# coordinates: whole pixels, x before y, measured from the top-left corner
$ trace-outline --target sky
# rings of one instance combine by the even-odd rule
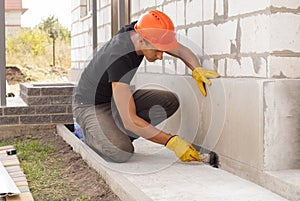
[[[21,26],[24,27],[33,27],[37,25],[50,16],[54,16],[59,19],[58,20],[60,24],[61,24],[70,30],[71,28],[71,1],[73,0],[22,0],[23,9],[24,8],[29,9],[22,15],[21,20]]]

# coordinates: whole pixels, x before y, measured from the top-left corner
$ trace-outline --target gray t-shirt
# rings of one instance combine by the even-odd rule
[[[136,21],[120,29],[118,33],[99,50],[84,70],[81,76],[75,91],[75,101],[79,103],[89,104],[93,104],[97,105],[102,103],[106,103],[111,101],[112,93],[112,89],[111,82],[123,82],[129,84],[143,59],[143,55],[137,56],[134,46],[130,38],[130,31],[133,31]]]

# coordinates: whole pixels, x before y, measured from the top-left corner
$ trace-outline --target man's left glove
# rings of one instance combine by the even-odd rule
[[[178,136],[174,136],[169,139],[165,146],[169,149],[175,152],[176,155],[181,161],[186,162],[193,161],[197,161],[201,162],[203,159],[200,155],[200,153],[189,143]]]
[[[206,91],[204,87],[204,83],[211,85],[211,81],[208,79],[212,78],[216,78],[221,76],[214,70],[208,70],[201,67],[196,67],[192,72],[192,76],[197,82],[198,87],[204,96],[206,96]]]

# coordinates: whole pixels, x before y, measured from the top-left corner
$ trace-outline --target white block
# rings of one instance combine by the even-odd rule
[[[215,61],[211,58],[207,59],[206,59],[202,61],[202,67],[204,67],[206,69],[212,70],[216,70],[216,68],[213,61]]]
[[[77,35],[74,40],[76,40],[78,45],[76,46],[79,47],[84,47],[86,45],[84,35],[82,34],[78,35]]]
[[[108,41],[111,37],[111,25],[109,24],[107,25],[105,25],[105,41]]]
[[[202,4],[202,0],[190,0],[186,2],[186,24],[189,24],[198,22],[203,20],[202,15],[202,9],[203,11]]]
[[[97,24],[97,26],[100,26],[104,24],[104,9],[100,9],[97,13],[98,13]]]
[[[271,0],[253,0],[249,1],[245,0],[241,1],[242,0],[228,0],[228,16],[235,16],[241,14],[250,13],[256,11],[263,10],[269,7],[270,1]]]
[[[71,68],[74,69],[79,69],[79,63],[74,61],[72,61],[71,64]]]
[[[254,59],[249,57],[242,57],[240,63],[235,59],[227,59],[227,70],[226,75],[232,77],[266,77],[266,68],[267,62],[262,58],[258,58]]]
[[[205,26],[204,27],[204,42],[203,40],[204,45],[204,49],[205,53],[209,55],[212,54],[229,54],[230,52],[230,41],[235,40],[236,36],[237,21],[235,20],[233,21],[229,21],[223,24],[216,25],[212,24]]]
[[[184,44],[185,45],[186,45],[188,40],[186,35],[186,31],[183,29],[179,30],[176,30],[176,37],[179,42]]]
[[[71,61],[76,61],[76,57],[77,59],[75,52],[75,50],[71,50]]]
[[[206,9],[203,9],[203,21],[206,21],[214,19],[214,1],[210,0],[203,0],[203,7]]]
[[[130,0],[130,3],[131,13],[136,13],[140,11],[140,1],[138,0]]]
[[[153,62],[148,62],[147,60],[146,65],[146,72],[153,73],[163,73],[162,61],[160,60]]]
[[[263,15],[256,15],[258,16],[254,16],[241,19],[240,23],[241,31],[241,52],[243,53],[256,52],[269,52],[270,50],[270,43],[269,39],[270,35],[270,25],[269,20],[270,20],[269,16]]]
[[[185,24],[184,9],[184,1],[182,0],[180,1],[173,1],[164,6],[163,7],[163,12],[169,16],[174,24],[175,27],[180,25],[184,25]]]
[[[72,22],[75,22],[79,20],[80,18],[80,9],[78,6],[78,8],[73,10],[71,13],[71,18]]]
[[[146,66],[142,65],[138,68],[137,72],[140,73],[144,73],[145,71],[145,67]]]
[[[99,29],[98,27],[98,41],[100,42],[104,42],[106,38],[105,37],[105,28],[104,27],[100,27]]]
[[[100,4],[102,8],[103,7],[111,4],[109,3],[112,1],[108,0],[101,0]]]
[[[92,27],[91,23],[92,19],[91,17],[87,18],[86,19],[82,21],[82,31],[87,31]]]
[[[217,71],[220,75],[221,76],[226,76],[226,67],[225,69],[226,63],[226,59],[220,59],[219,61],[218,59],[218,64]]]
[[[279,51],[288,50],[296,52],[300,52],[300,15],[289,13],[277,13],[279,14],[271,15],[271,22],[270,20],[271,28],[270,36],[271,44],[271,49],[274,51]]]
[[[104,24],[109,23],[111,23],[111,7],[107,7],[102,11],[104,12],[103,17],[103,22]]]
[[[194,53],[198,55],[202,55],[203,52],[202,47],[203,42],[202,39],[202,27],[194,27],[189,29],[188,30],[187,34],[188,38],[189,42],[188,41],[188,46]]]
[[[161,6],[164,2],[164,0],[156,0],[156,6]]]
[[[269,77],[280,77],[295,78],[299,78],[300,76],[300,58],[298,57],[280,57],[270,56],[268,60],[269,62]]]
[[[271,0],[271,6],[279,7],[288,8],[296,9],[298,8],[300,4],[300,0]]]
[[[174,0],[173,2],[166,4],[168,5],[163,6],[163,12],[167,15],[169,16],[172,21],[175,27],[177,25],[176,23],[177,19],[176,8],[176,3]]]
[[[265,155],[264,153],[265,170],[299,169],[300,165],[299,155],[300,139],[299,131],[300,127],[299,120],[300,120],[299,115],[300,107],[299,103],[300,91],[300,84],[299,79],[279,79],[264,83],[264,124],[265,128],[264,143],[264,147]]]
[[[220,16],[224,15],[224,1],[222,0],[216,0],[216,8],[215,9],[216,15]]]
[[[73,38],[72,43],[72,48],[76,48],[84,46],[83,39],[82,40],[82,35],[77,35],[73,37],[71,38]]]
[[[184,0],[180,0],[182,1],[176,1],[176,26],[183,25],[185,25],[185,19],[184,14],[185,10],[184,7],[185,3],[184,5]]]
[[[156,1],[154,0],[139,0],[140,2],[140,9],[144,9],[155,6],[156,5]]]
[[[175,64],[173,59],[165,59],[164,62],[165,66],[164,64],[164,72],[167,74],[176,74]]]
[[[183,61],[179,59],[177,59],[177,63],[176,74],[180,75],[184,75],[186,72],[186,68],[187,68]]]
[[[78,7],[79,5],[80,7],[80,0],[72,0],[71,3],[71,10],[72,10]]]

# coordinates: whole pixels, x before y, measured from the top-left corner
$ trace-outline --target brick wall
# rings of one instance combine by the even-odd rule
[[[55,83],[51,84],[33,83],[24,83],[20,85],[21,89],[21,96],[23,100],[26,104],[22,106],[9,106],[0,108],[0,125],[15,125],[48,124],[53,124],[62,123],[64,124],[73,123],[72,106],[72,97],[74,86],[73,84],[61,84]]]

